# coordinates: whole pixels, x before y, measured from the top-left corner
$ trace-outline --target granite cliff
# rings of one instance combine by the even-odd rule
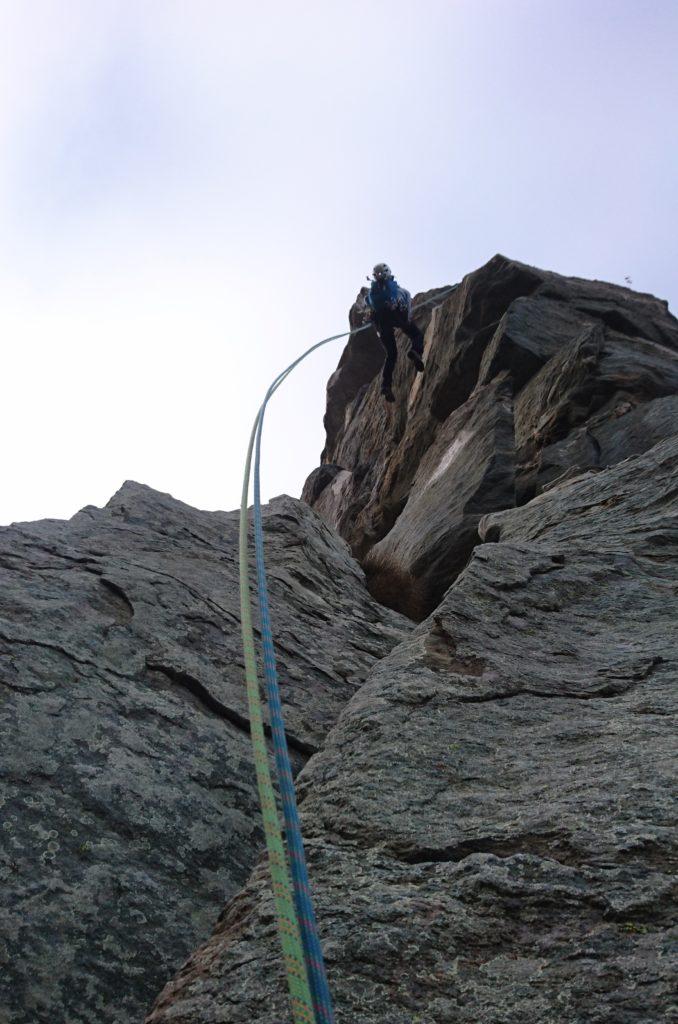
[[[102,509],[86,508],[68,522],[46,521],[0,529],[0,727],[2,908],[0,912],[0,1021],[15,1024],[141,1021],[157,991],[210,930],[223,906],[244,884],[263,844],[252,764],[240,642],[237,563],[238,513],[202,513],[149,488],[129,482]],[[369,669],[408,633],[406,620],[375,603],[365,588],[363,574],[341,541],[303,503],[282,497],[265,508],[265,530],[290,745],[297,769],[319,748],[343,706],[365,681]]]
[[[560,276],[496,256],[421,317],[427,370],[421,377],[401,358],[392,410],[379,397],[380,346],[371,331],[351,336],[328,386],[325,449],[300,502],[284,496],[266,508],[266,540],[290,742],[296,761],[305,837],[338,1024],[651,1024],[674,1020],[676,816],[672,800],[678,609],[678,323],[661,300],[613,285]],[[4,959],[0,1009],[12,1023],[102,1021],[159,1024],[276,1024],[289,1019],[253,783],[237,621],[236,516],[199,511],[131,482],[103,509],[86,508],[69,522],[24,523],[0,531],[0,659],[4,908],[0,922]],[[363,298],[359,296],[349,318],[359,325]]]

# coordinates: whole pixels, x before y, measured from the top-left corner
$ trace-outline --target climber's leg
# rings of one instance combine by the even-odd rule
[[[394,401],[392,390],[392,378],[397,356],[397,349],[393,324],[389,318],[380,317],[374,322],[381,342],[386,352],[386,356],[382,371],[382,393],[387,401]]]
[[[410,340],[411,346],[408,352],[408,356],[414,364],[418,372],[424,371],[424,365],[422,357],[424,340],[422,332],[416,323],[408,318],[407,314],[403,313],[399,323],[397,325]]]

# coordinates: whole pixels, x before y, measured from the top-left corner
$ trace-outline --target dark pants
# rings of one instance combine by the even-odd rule
[[[374,323],[380,339],[386,351],[386,358],[383,366],[382,377],[382,388],[391,388],[393,372],[397,358],[397,350],[394,329],[402,330],[411,341],[412,349],[421,356],[423,352],[423,334],[417,325],[410,320],[405,310],[384,310],[374,315]]]

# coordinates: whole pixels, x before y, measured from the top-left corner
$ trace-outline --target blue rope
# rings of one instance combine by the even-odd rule
[[[334,1024],[335,1019],[313,904],[285,729],[274,648],[264,554],[264,544],[260,489],[261,444],[265,411],[270,399],[287,377],[306,357],[319,348],[331,342],[369,329],[372,325],[368,323],[359,328],[329,337],[313,345],[277,376],[269,388],[256,419],[256,441],[254,471],[254,533],[258,597],[261,625],[264,672],[278,782],[280,791],[291,870],[295,905],[297,912],[316,1018],[316,1024]],[[432,299],[420,304],[417,309],[443,299],[456,285]]]

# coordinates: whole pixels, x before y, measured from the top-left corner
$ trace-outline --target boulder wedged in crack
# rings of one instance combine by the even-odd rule
[[[87,508],[70,520],[20,524],[0,530],[0,758],[2,822],[0,940],[5,965],[0,986],[0,1019],[17,1024],[94,1020],[119,1024],[141,1020],[160,987],[208,932],[223,904],[245,881],[262,846],[243,677],[238,598],[238,514],[201,512],[141,485],[127,483],[104,509]],[[263,509],[273,618],[279,639],[280,679],[295,769],[315,749],[371,666],[403,636],[410,624],[373,602],[347,548],[304,503],[281,497]]]
[[[673,792],[675,695],[678,676],[678,436],[618,466],[556,488],[524,507],[487,518],[499,542],[481,545],[431,617],[375,666],[299,779],[304,827],[338,1024],[476,1024],[478,1020],[539,1024],[546,1019],[627,1024],[648,1020],[669,1024],[674,1008],[670,951],[676,939],[674,879],[677,853]],[[212,1021],[273,1023],[285,1019],[286,1005],[267,879],[261,870],[227,909],[209,942],[196,951],[157,1002],[148,1024],[207,1024]]]

